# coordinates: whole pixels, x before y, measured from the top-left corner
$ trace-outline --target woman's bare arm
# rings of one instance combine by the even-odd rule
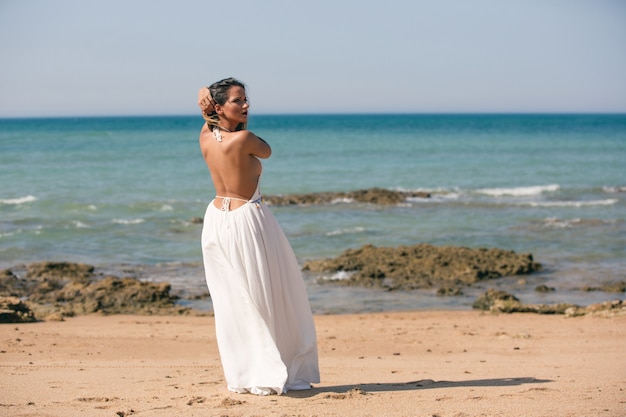
[[[271,147],[266,141],[249,131],[245,131],[245,137],[243,138],[244,146],[244,151],[250,154],[259,158],[264,159],[271,157]]]

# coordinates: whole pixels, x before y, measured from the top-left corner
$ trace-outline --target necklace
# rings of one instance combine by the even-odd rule
[[[221,134],[220,129],[225,131],[229,133],[231,133],[233,132],[228,129],[224,128],[218,125],[215,125],[213,128],[213,134],[215,138],[218,142],[222,142],[222,138]]]

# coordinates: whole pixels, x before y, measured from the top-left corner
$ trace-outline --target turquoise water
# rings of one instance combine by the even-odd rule
[[[272,208],[301,260],[332,256],[367,243],[383,246],[420,243],[502,248],[531,253],[546,267],[522,283],[516,278],[502,280],[496,284],[521,296],[524,302],[568,301],[582,304],[624,297],[620,294],[578,291],[579,287],[626,279],[626,162],[626,115],[336,115],[252,116],[249,127],[273,146],[273,156],[265,162],[261,189],[265,195],[330,191],[347,191],[375,187],[432,192],[432,199],[413,199],[397,207],[382,207],[346,202],[320,206]],[[133,118],[22,119],[0,121],[0,269],[42,260],[84,261],[120,275],[133,274],[157,281],[172,281],[176,290],[194,293],[205,291],[199,244],[201,226],[190,221],[201,216],[214,193],[207,170],[199,153],[197,139],[202,120],[196,117],[143,117]],[[305,276],[315,312],[373,311],[410,308],[469,308],[480,286],[461,297],[436,297],[433,291],[395,293],[343,288],[321,284],[312,276]],[[557,288],[553,293],[537,294],[532,290],[540,283]]]

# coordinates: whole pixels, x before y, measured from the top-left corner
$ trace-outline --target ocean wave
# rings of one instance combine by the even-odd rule
[[[136,218],[138,219],[114,219],[113,218],[112,223],[126,225],[139,224],[145,222],[145,219],[141,218]]]
[[[0,204],[13,205],[17,205],[36,201],[37,199],[35,196],[29,195],[28,196],[15,198],[13,199],[0,199]]]
[[[582,207],[601,206],[615,205],[619,200],[617,199],[607,199],[605,200],[579,201],[562,201],[540,202],[533,202],[519,203],[519,205],[525,205],[533,207],[571,207],[578,208]]]
[[[338,198],[331,200],[330,204],[340,204],[344,203],[345,204],[349,204],[354,202],[354,200],[353,198],[349,198],[346,197],[342,198]]]
[[[405,199],[411,203],[438,203],[453,202],[462,198],[462,194],[459,192],[454,192],[450,191],[446,192],[440,192],[442,191],[435,192],[433,191],[430,197],[414,196],[410,196]]]
[[[575,218],[567,220],[568,219],[560,219],[555,217],[552,217],[544,219],[543,224],[545,227],[561,229],[580,226],[600,226],[609,225],[613,223],[612,221],[608,221],[599,219],[587,219]]]
[[[546,192],[554,192],[560,189],[560,186],[557,184],[549,184],[551,185],[533,186],[520,187],[506,188],[490,188],[480,189],[476,190],[476,192],[494,197],[511,196],[517,197],[521,197],[534,196],[542,194]]]
[[[73,221],[74,226],[77,228],[90,228],[92,227],[83,222],[76,220],[77,221]]]
[[[361,233],[365,231],[365,227],[353,227],[355,228],[344,229],[334,230],[326,233],[326,236],[334,236],[348,234],[352,234]]]
[[[353,274],[354,276],[354,272],[350,272],[341,270],[343,271],[338,271],[333,274],[329,276],[325,275],[320,277],[319,279],[323,281],[341,281],[349,279]]]
[[[605,186],[601,189],[603,189],[603,191],[609,194],[613,194],[622,193],[626,192],[626,186]]]

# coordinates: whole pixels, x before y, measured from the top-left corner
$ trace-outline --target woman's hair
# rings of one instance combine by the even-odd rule
[[[224,105],[228,98],[228,92],[231,87],[240,87],[245,89],[245,85],[237,79],[231,77],[215,82],[208,87],[214,104]],[[219,118],[215,110],[210,114],[203,113],[203,117],[207,123],[211,128],[219,124]],[[241,130],[246,128],[245,123],[239,123],[235,130]]]

